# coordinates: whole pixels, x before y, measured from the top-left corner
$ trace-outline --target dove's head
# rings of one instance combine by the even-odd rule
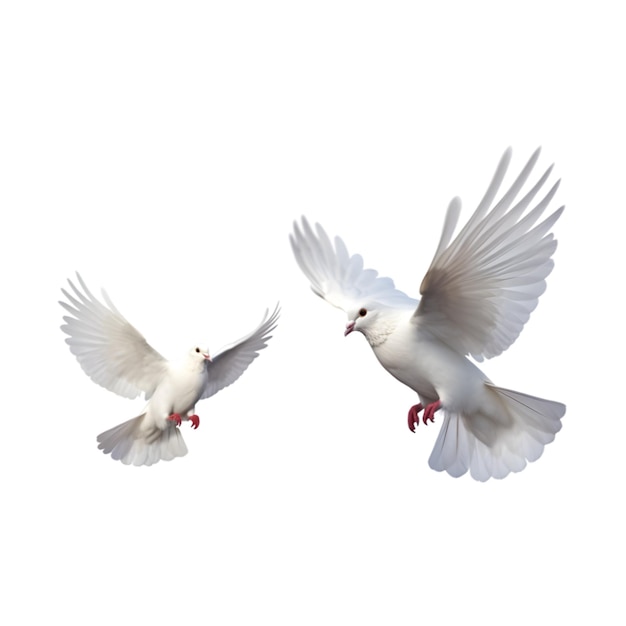
[[[208,348],[206,348],[195,346],[189,352],[190,360],[201,363],[199,362],[211,361],[211,359]]]
[[[385,307],[372,303],[348,313],[349,320],[344,333],[345,337],[354,331],[358,331],[365,335],[368,341],[373,347],[383,342],[392,331],[395,326],[386,311]]]

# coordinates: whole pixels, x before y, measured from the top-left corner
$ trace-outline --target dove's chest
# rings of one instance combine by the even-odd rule
[[[406,326],[391,334],[384,343],[374,348],[374,352],[382,365],[397,379],[418,393],[421,399],[430,402],[451,395],[455,396],[467,393],[466,386],[475,387],[474,383],[479,384],[485,379],[484,375],[466,359],[445,345],[419,333],[412,326]]]
[[[389,336],[385,342],[373,348],[374,353],[383,367],[397,379],[418,393],[422,397],[434,400],[438,398],[432,379],[432,369],[429,365],[428,346],[423,346],[411,333],[395,332]]]
[[[484,400],[484,382],[489,380],[473,363],[444,344],[422,337],[415,333],[393,333],[385,343],[374,348],[375,353],[381,363],[393,376],[418,393],[422,402],[430,402],[440,399],[452,408],[461,400],[465,406],[473,404],[477,405]]]
[[[206,372],[203,366],[201,370],[177,372],[174,377],[172,382],[173,394],[175,397],[175,401],[185,406],[180,408],[183,411],[193,406],[198,400],[200,396],[206,380]]]
[[[168,414],[175,413],[183,414],[193,408],[202,393],[206,379],[206,373],[204,369],[198,370],[187,368],[171,369],[154,394],[151,403],[161,411]]]

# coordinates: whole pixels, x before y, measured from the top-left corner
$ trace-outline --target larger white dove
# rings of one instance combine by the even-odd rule
[[[538,149],[506,193],[493,205],[511,158],[511,149],[505,151],[483,200],[457,236],[451,241],[460,212],[461,200],[455,197],[448,207],[438,248],[420,286],[421,300],[415,300],[395,288],[393,281],[364,266],[361,255],[350,255],[343,241],[336,236],[333,244],[319,223],[313,229],[304,217],[289,238],[297,261],[316,294],[347,313],[349,321],[344,335],[359,331],[366,337],[380,363],[392,375],[417,393],[420,402],[411,408],[407,418],[412,431],[423,408],[423,421],[432,420],[437,409],[444,413],[444,422],[429,460],[430,467],[457,477],[469,471],[474,479],[483,481],[523,470],[528,461],[536,461],[560,429],[565,405],[495,386],[466,355],[478,361],[498,355],[514,343],[546,287],[545,278],[551,273],[556,242],[550,230],[565,208],[561,208],[537,224],[558,188],[558,181],[531,211],[525,212],[549,176],[552,166],[520,200],[515,201],[539,156]]]
[[[68,279],[73,294],[61,289],[68,302],[59,302],[71,314],[63,318],[65,323],[61,328],[69,337],[65,339],[84,371],[94,382],[124,397],[135,398],[143,392],[148,402],[140,415],[98,435],[99,449],[125,464],[151,465],[161,460],[169,460],[186,455],[187,448],[179,429],[182,421],[190,421],[193,429],[199,426],[199,418],[195,412],[195,404],[200,400],[208,398],[238,379],[266,345],[278,320],[279,306],[268,317],[268,310],[259,326],[252,332],[224,349],[211,358],[207,347],[193,347],[179,362],[168,361],[150,346],[142,335],[121,315],[103,290],[102,294],[106,307],[91,294],[81,277],[77,274],[80,289]]]

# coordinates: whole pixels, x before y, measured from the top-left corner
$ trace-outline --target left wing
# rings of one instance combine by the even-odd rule
[[[563,211],[563,206],[535,226],[552,199],[559,185],[558,180],[539,203],[524,216],[525,211],[548,178],[552,167],[548,169],[534,186],[511,208],[540,155],[537,149],[510,188],[494,206],[490,208],[499,189],[511,159],[511,149],[503,155],[492,181],[481,203],[454,240],[450,243],[460,212],[460,199],[453,199],[448,209],[440,242],[430,267],[423,280],[420,290],[423,296],[413,318],[421,332],[427,333],[463,354],[470,354],[478,361],[498,355],[514,343],[546,287],[545,278],[551,273],[554,263],[550,258],[556,249],[556,242],[550,230]]]
[[[259,351],[266,347],[268,341],[271,337],[270,333],[275,329],[280,311],[278,303],[270,317],[267,310],[261,323],[256,329],[248,335],[231,344],[213,357],[212,361],[207,363],[208,381],[200,399],[208,398],[237,380],[258,355]]]
[[[392,307],[416,307],[418,302],[396,288],[391,278],[379,276],[377,270],[364,268],[363,258],[358,254],[350,255],[345,244],[341,238],[335,237],[333,244],[323,228],[317,223],[314,230],[303,216],[301,227],[294,221],[294,232],[290,236],[290,241],[297,263],[310,282],[314,293],[336,307],[348,313],[362,306],[364,302],[375,302]]]

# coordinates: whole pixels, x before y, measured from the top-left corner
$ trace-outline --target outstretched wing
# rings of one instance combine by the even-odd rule
[[[555,194],[559,184],[558,180],[532,210],[525,212],[546,181],[551,171],[551,166],[530,190],[512,207],[539,157],[538,148],[510,188],[491,209],[511,159],[511,148],[503,155],[489,188],[478,207],[454,240],[450,243],[460,212],[460,199],[453,199],[448,209],[440,242],[430,267],[423,280],[420,290],[422,298],[413,318],[422,332],[426,332],[463,354],[470,354],[478,361],[496,356],[508,348],[518,336],[546,287],[545,279],[550,273],[554,265],[551,259],[557,244],[550,230],[563,211],[563,206],[536,225]]]
[[[73,294],[61,289],[68,302],[59,302],[71,315],[62,317],[66,323],[60,327],[69,337],[65,340],[87,375],[96,383],[124,397],[135,398],[143,392],[150,397],[167,368],[167,361],[147,343],[145,339],[118,311],[104,291],[102,293],[106,306],[93,296],[77,272],[78,287],[68,279]]]
[[[325,231],[319,224],[315,224],[315,232],[303,216],[301,227],[294,221],[294,233],[290,235],[290,241],[297,263],[310,282],[312,290],[319,296],[334,306],[348,312],[357,309],[367,302],[373,302],[392,307],[416,307],[418,302],[396,288],[391,278],[378,276],[378,272],[373,269],[365,269],[361,255],[357,254],[350,255],[342,239],[335,236],[334,246]]]
[[[233,383],[239,378],[258,355],[259,351],[266,347],[268,341],[271,337],[270,333],[275,329],[280,311],[278,303],[272,314],[268,317],[269,310],[266,310],[263,320],[253,332],[226,347],[213,357],[212,361],[207,363],[208,381],[201,398],[208,398],[227,386]]]

